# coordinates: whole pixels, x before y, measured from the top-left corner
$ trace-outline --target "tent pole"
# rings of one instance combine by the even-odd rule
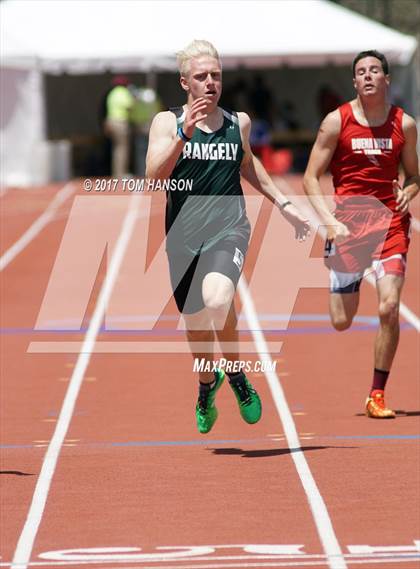
[[[153,89],[155,92],[157,89],[157,74],[155,70],[153,69],[149,69],[146,74],[146,87]]]

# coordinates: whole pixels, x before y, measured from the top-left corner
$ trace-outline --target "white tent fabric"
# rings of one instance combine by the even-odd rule
[[[1,107],[0,184],[26,184],[47,182],[51,177],[56,150],[45,138],[45,95],[43,91],[43,73],[62,73],[85,74],[102,72],[106,70],[131,72],[176,68],[175,53],[195,37],[212,41],[221,55],[225,69],[238,67],[313,66],[348,64],[357,52],[367,49],[377,49],[385,53],[391,63],[406,65],[411,59],[416,47],[416,39],[383,26],[325,0],[194,0],[5,0],[0,3],[0,103]]]
[[[193,38],[205,38],[214,43],[222,56],[225,66],[270,66],[286,63],[290,65],[319,65],[327,63],[347,63],[362,49],[377,49],[385,53],[392,63],[406,64],[413,55],[416,45],[415,39],[388,28],[325,0],[258,0],[242,2],[231,0],[197,0],[193,3],[187,0],[57,0],[7,0],[0,4],[2,64],[10,66],[31,64],[35,57],[40,68],[50,71],[81,73],[96,71],[106,68],[132,70],[175,67],[174,54]]]
[[[1,134],[0,157],[0,185],[23,186],[44,182],[48,176],[45,172],[45,147],[42,143],[45,137],[44,128],[44,107],[42,97],[42,76],[37,70],[13,69],[0,69],[1,99],[0,130]]]

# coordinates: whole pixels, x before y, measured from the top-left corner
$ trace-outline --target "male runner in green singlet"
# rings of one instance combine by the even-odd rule
[[[242,371],[237,373],[235,363],[239,362],[237,320],[233,300],[236,286],[241,273],[250,235],[250,228],[240,181],[240,175],[277,205],[284,217],[294,226],[297,239],[303,240],[309,232],[309,223],[276,187],[261,164],[253,155],[249,147],[250,119],[246,114],[227,111],[218,107],[222,86],[221,64],[216,50],[210,42],[194,40],[185,50],[178,53],[181,87],[187,92],[187,103],[182,107],[157,114],[151,125],[145,175],[152,179],[192,180],[192,192],[180,191],[168,192],[166,216],[167,248],[172,286],[178,309],[183,313],[193,356],[199,360],[211,362],[214,355],[207,349],[200,353],[200,344],[212,347],[215,332],[223,350],[229,382],[237,399],[242,418],[248,423],[255,423],[261,418],[261,403],[258,395]],[[217,418],[217,410],[214,403],[216,393],[222,384],[225,376],[224,370],[210,371],[205,369],[199,373],[199,393],[196,411],[197,429],[202,433],[209,433]]]

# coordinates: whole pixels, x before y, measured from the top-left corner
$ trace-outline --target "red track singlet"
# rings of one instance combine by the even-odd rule
[[[335,191],[336,210],[335,215],[337,219],[346,225],[350,232],[350,237],[336,246],[336,253],[332,256],[328,255],[327,266],[343,272],[357,272],[370,266],[372,259],[385,259],[394,255],[405,255],[408,249],[409,239],[410,214],[401,215],[396,209],[396,201],[391,181],[398,180],[401,153],[405,140],[402,126],[403,110],[395,106],[391,106],[386,122],[378,127],[363,126],[356,120],[350,102],[339,107],[341,118],[341,130],[337,146],[330,165]],[[403,274],[403,262],[397,274]]]
[[[395,106],[391,107],[386,121],[383,125],[376,127],[363,126],[356,121],[350,102],[339,107],[341,118],[341,131],[336,150],[331,163],[331,171],[336,194],[336,202],[340,203],[340,196],[358,195],[375,197],[388,206],[391,210],[395,211],[395,199],[392,188],[392,180],[398,179],[398,170],[402,148],[405,140],[402,127],[403,110]]]

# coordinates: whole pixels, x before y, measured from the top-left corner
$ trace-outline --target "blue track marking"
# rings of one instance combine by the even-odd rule
[[[268,438],[257,438],[255,439],[204,439],[169,441],[135,441],[103,442],[83,442],[76,445],[78,447],[171,447],[205,446],[219,444],[223,445],[232,444],[254,445],[255,444],[270,444],[275,446],[279,446],[279,441],[272,440]],[[393,441],[407,441],[420,440],[420,434],[392,435],[324,435],[323,436],[315,435],[311,437],[311,441],[332,440],[341,440],[368,441],[372,440]],[[13,449],[38,448],[35,444],[1,444],[0,449]],[[306,447],[310,442],[305,440]]]
[[[124,329],[112,330],[102,327],[99,331],[100,334],[132,336],[151,337],[165,337],[169,336],[180,337],[184,337],[186,333],[182,330],[160,328],[158,329]],[[37,330],[30,328],[0,328],[0,335],[4,336],[23,335],[37,336],[50,335],[78,335],[87,333],[87,328],[83,328],[76,330],[72,330],[59,328],[46,330]],[[328,326],[313,326],[294,328],[263,328],[264,333],[268,334],[285,335],[303,335],[336,334],[336,330],[330,325]],[[360,332],[369,332],[377,330],[378,326],[377,319],[374,322],[364,323],[353,325],[350,329],[345,332],[349,334]],[[400,327],[401,331],[412,330],[416,329],[413,325],[407,322],[401,322]],[[309,322],[307,321],[316,322],[320,319],[312,319],[304,318],[290,321]],[[254,330],[248,329],[241,329],[238,334],[242,335],[251,333]],[[323,321],[329,321],[326,317]]]

